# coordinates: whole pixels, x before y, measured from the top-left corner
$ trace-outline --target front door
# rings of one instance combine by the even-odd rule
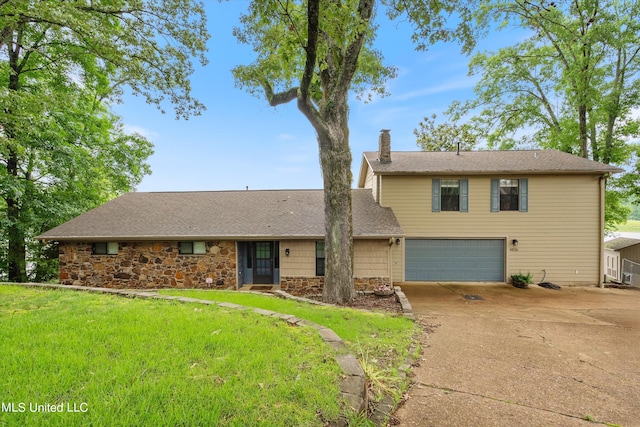
[[[255,262],[253,276],[253,284],[273,284],[273,242],[255,242],[254,247],[254,258]]]

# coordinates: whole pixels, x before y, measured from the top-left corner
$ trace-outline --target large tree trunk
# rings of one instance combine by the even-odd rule
[[[324,185],[325,223],[325,281],[323,291],[323,301],[328,303],[341,304],[350,304],[355,297],[355,291],[353,279],[352,203],[351,186],[352,179],[351,166],[352,159],[349,144],[349,135],[345,102],[342,106],[336,108],[341,111],[325,122],[327,132],[318,132],[318,138]]]
[[[19,200],[13,195],[8,195],[4,197],[7,204],[7,209],[6,213],[8,225],[8,280],[12,282],[27,282],[26,269],[26,259],[25,236],[20,219],[21,208]],[[10,176],[16,177],[18,173],[18,162],[17,155],[10,150],[10,154],[7,163],[7,171]]]
[[[21,201],[19,198],[19,190],[8,188],[7,193],[3,195],[7,206],[6,217],[8,224],[8,254],[7,258],[8,264],[8,280],[14,282],[26,282],[26,252],[25,235],[21,221]],[[21,47],[18,42],[8,53],[11,71],[9,74],[9,80],[8,89],[11,91],[18,91],[20,84],[20,78],[21,68],[18,64],[18,60]],[[16,180],[19,172],[18,163],[18,154],[13,148],[8,147],[6,166],[8,176]],[[14,136],[10,125],[4,123],[3,130],[8,140],[12,140]]]
[[[586,105],[582,104],[578,106],[579,130],[579,134],[581,157],[588,158],[588,143],[587,120],[587,109]]]
[[[626,54],[622,49],[618,49],[614,80],[606,110],[608,115],[604,141],[604,151],[602,161],[607,164],[611,163],[614,147],[614,134],[616,121],[620,114],[621,107],[620,102],[622,91],[625,85],[626,69]]]

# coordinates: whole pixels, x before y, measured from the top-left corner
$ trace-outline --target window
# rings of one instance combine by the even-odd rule
[[[117,255],[118,253],[119,246],[117,242],[94,242],[92,248],[92,255]]]
[[[316,276],[325,276],[325,241],[316,241]]]
[[[517,179],[500,179],[500,210],[518,210],[518,193],[519,184]]]
[[[459,211],[459,206],[460,184],[459,180],[441,180],[441,211]]]
[[[432,179],[432,212],[449,211],[453,211],[468,212],[468,179]]]
[[[196,255],[201,254],[206,254],[206,246],[205,242],[179,242],[179,254],[184,255],[192,254]]]
[[[523,178],[519,179],[491,179],[491,212],[506,211],[513,211],[528,212],[528,179]]]

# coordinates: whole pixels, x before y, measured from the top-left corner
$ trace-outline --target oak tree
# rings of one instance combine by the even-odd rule
[[[380,2],[373,0],[255,0],[250,3],[248,12],[241,17],[241,26],[234,31],[238,40],[252,46],[256,56],[252,64],[235,67],[234,74],[238,85],[259,96],[264,96],[272,107],[293,102],[316,131],[323,180],[325,209],[325,281],[322,298],[325,302],[346,304],[354,299],[351,189],[352,181],[351,166],[352,158],[349,145],[348,102],[349,93],[353,92],[365,98],[372,94],[385,94],[385,81],[395,76],[395,68],[382,64],[382,55],[373,45],[376,28],[374,17],[377,7],[386,6],[389,17],[406,16],[414,23],[417,35],[424,47],[435,41],[456,37],[468,21],[460,20],[458,25],[449,30],[446,26],[446,14],[454,12],[458,2],[409,0]]]
[[[49,227],[124,191],[131,190],[149,170],[145,160],[151,153],[151,145],[139,135],[125,135],[118,118],[109,111],[108,104],[119,101],[125,87],[162,109],[166,100],[174,105],[177,116],[186,118],[204,108],[191,94],[189,76],[193,70],[191,58],[197,57],[203,64],[207,34],[202,4],[195,1],[171,0],[111,0],[74,2],[54,0],[2,0],[0,6],[0,160],[3,166],[0,173],[1,229],[5,240],[7,278],[12,281],[25,281],[27,277],[26,260],[29,246],[33,254],[41,252],[31,238],[44,228]]]

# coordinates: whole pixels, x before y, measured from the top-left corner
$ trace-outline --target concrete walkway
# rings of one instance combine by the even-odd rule
[[[417,319],[424,329],[421,341],[424,350],[418,366],[413,369],[415,383],[406,402],[395,414],[401,426],[576,426],[615,425],[629,427],[640,426],[640,290],[585,288],[563,288],[558,291],[546,289],[534,285],[527,289],[518,289],[506,284],[400,284],[412,306]]]

